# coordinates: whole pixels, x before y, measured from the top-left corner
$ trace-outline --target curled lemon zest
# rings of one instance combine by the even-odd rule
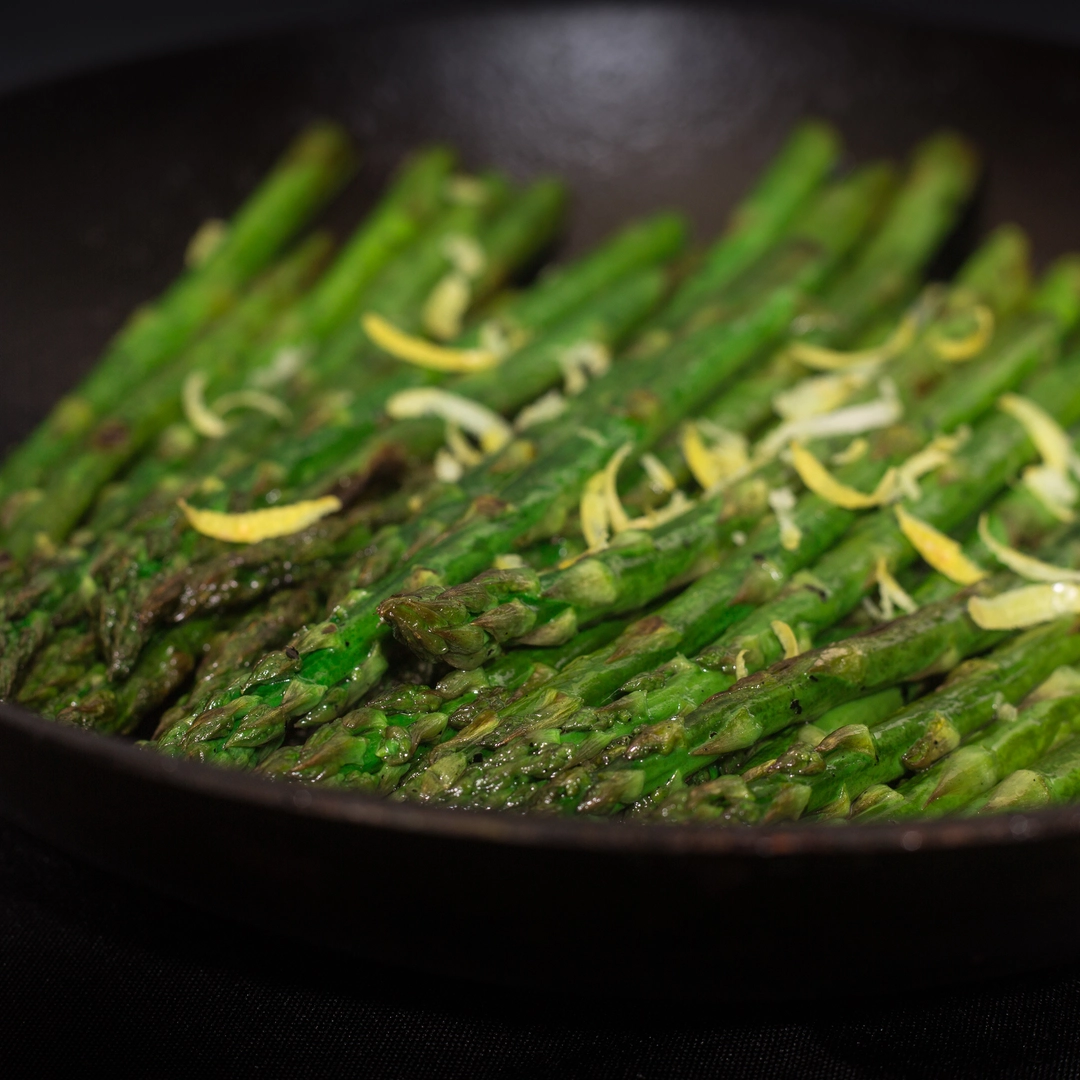
[[[993,311],[985,304],[978,304],[969,310],[975,321],[975,328],[963,338],[954,338],[944,334],[940,326],[933,328],[927,333],[926,340],[935,353],[943,360],[954,363],[967,361],[979,355],[988,345],[992,339],[995,328],[995,317]]]
[[[1046,465],[1033,465],[1026,467],[1021,476],[1021,482],[1052,516],[1065,523],[1069,523],[1075,520],[1075,513],[1072,508],[1077,501],[1078,489],[1067,474],[1053,469]]]
[[[629,442],[621,446],[610,459],[604,470],[605,483],[604,488],[608,521],[613,532],[618,533],[626,530],[630,525],[630,519],[619,498],[617,487],[617,477],[619,469],[633,449],[633,445]]]
[[[851,464],[863,458],[869,450],[869,442],[861,436],[853,439],[846,448],[832,455],[831,460],[832,464],[840,466]]]
[[[795,497],[788,487],[771,490],[768,496],[768,504],[776,515],[781,543],[784,548],[789,551],[797,551],[802,539],[802,531],[795,521],[793,515],[796,504]]]
[[[520,433],[538,424],[543,423],[556,419],[566,411],[568,403],[562,392],[556,389],[552,389],[521,409],[515,418],[513,426],[515,430]]]
[[[455,349],[438,345],[400,330],[388,320],[374,312],[364,314],[361,321],[365,332],[375,345],[395,358],[432,370],[455,373],[468,373],[488,370],[499,365],[501,358],[494,353],[481,349]]]
[[[441,278],[432,289],[422,307],[421,322],[426,332],[441,341],[449,341],[461,333],[464,317],[472,298],[472,289],[468,278],[457,270],[452,270]]]
[[[840,371],[863,365],[884,363],[896,357],[912,345],[919,327],[919,321],[916,315],[910,313],[905,315],[887,339],[879,345],[871,348],[847,351],[837,350],[802,342],[794,342],[788,348],[788,356],[805,366],[822,371]]]
[[[606,374],[610,367],[611,359],[610,350],[603,343],[587,340],[583,340],[568,346],[559,353],[558,360],[564,374],[564,391],[568,397],[576,396],[583,392],[587,386],[590,378],[598,378]]]
[[[391,396],[386,405],[386,414],[395,419],[404,419],[428,416],[436,416],[456,425],[478,439],[484,453],[493,453],[505,447],[513,437],[512,429],[501,416],[484,406],[468,398],[434,387],[420,387],[405,390]]]
[[[464,436],[460,428],[456,423],[448,422],[446,426],[446,447],[453,458],[464,468],[470,468],[478,464],[483,460],[483,456]]]
[[[1080,587],[1070,583],[1058,582],[1053,584],[1036,584],[1007,591],[991,598],[974,596],[968,600],[968,611],[973,621],[981,628],[991,630],[1003,630],[1020,629],[1051,621],[1064,615],[1080,613]]]
[[[606,547],[610,536],[608,508],[606,493],[606,470],[600,470],[589,478],[585,485],[580,499],[579,514],[582,532],[589,552],[599,551]]]
[[[712,492],[745,474],[750,465],[746,439],[740,434],[705,422],[686,421],[680,432],[680,448],[687,466],[695,480],[706,492]],[[703,430],[712,436],[713,445],[707,445],[703,436]]]
[[[213,409],[220,416],[239,408],[246,408],[262,412],[283,423],[288,423],[292,417],[291,411],[286,404],[276,397],[261,390],[245,389],[224,394],[214,402]]]
[[[241,513],[226,513],[192,507],[183,498],[177,502],[192,527],[201,534],[228,542],[249,544],[273,538],[291,535],[342,509],[342,501],[335,496],[326,496],[317,499]]]
[[[781,620],[772,620],[770,625],[783,649],[785,659],[790,659],[799,655],[801,651],[796,635],[788,623]]]
[[[203,266],[220,246],[228,234],[228,225],[223,219],[211,218],[201,223],[187,244],[184,255],[184,262],[187,267],[193,269]]]
[[[887,621],[892,618],[895,608],[899,608],[909,614],[915,612],[918,608],[916,601],[908,594],[894,577],[889,569],[887,561],[883,555],[878,557],[875,576],[879,589],[880,610],[883,618]]]
[[[465,470],[461,462],[445,447],[440,447],[436,453],[433,464],[434,474],[439,481],[446,483],[455,483],[461,479]]]
[[[194,370],[185,377],[181,393],[182,405],[185,417],[194,430],[205,437],[217,439],[222,437],[228,432],[228,427],[223,418],[208,406],[204,397],[208,379],[204,372]]]
[[[741,680],[747,677],[748,671],[745,659],[747,650],[742,648],[737,654],[735,660],[735,676],[737,681]]]
[[[864,493],[837,480],[819,459],[810,451],[795,441],[791,445],[792,463],[800,478],[808,489],[827,501],[845,509],[856,510],[881,506],[891,499],[896,489],[896,469],[888,469],[872,493]]]
[[[868,385],[874,370],[871,366],[811,377],[802,380],[789,389],[775,395],[772,402],[775,413],[785,420],[797,420],[834,411],[848,402],[853,394]]]
[[[895,512],[900,529],[921,557],[933,568],[954,583],[964,585],[972,584],[986,577],[988,573],[964,555],[958,543],[926,522],[913,515],[902,506],[895,506]]]
[[[668,493],[674,492],[677,488],[677,482],[668,468],[657,456],[650,452],[642,455],[640,462],[654,491]]]
[[[997,540],[989,531],[988,516],[984,513],[979,517],[978,532],[981,540],[998,561],[1020,576],[1032,581],[1051,583],[1061,582],[1080,583],[1080,570],[1057,566],[1035,558]]]
[[[1014,393],[1006,393],[999,398],[998,407],[1019,422],[1024,428],[1043,461],[1049,468],[1064,474],[1070,471],[1080,474],[1080,460],[1074,452],[1068,435],[1046,410],[1030,399]]]
[[[905,460],[897,469],[898,494],[913,501],[920,497],[919,479],[931,472],[947,464],[951,461],[956,450],[970,435],[970,431],[966,429],[952,435],[938,435],[928,445]]]

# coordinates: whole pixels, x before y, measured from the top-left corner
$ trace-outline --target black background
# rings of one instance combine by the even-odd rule
[[[568,970],[566,993],[558,998],[502,993],[454,979],[413,978],[360,961],[310,955],[299,945],[263,940],[239,922],[192,911],[83,866],[8,826],[0,826],[0,1061],[7,1075],[79,1074],[103,1067],[120,1076],[185,1076],[214,1071],[257,1076],[498,1077],[931,1077],[1074,1077],[1080,1074],[1080,971],[1070,969],[916,996],[892,994],[888,972],[842,999],[813,998],[771,1008],[683,1003],[663,1007],[634,1000],[634,970]],[[390,8],[391,4],[342,0],[211,0],[76,3],[46,0],[0,13],[0,91],[136,56]],[[849,0],[827,6],[1080,42],[1080,5],[946,0]],[[791,971],[776,973],[812,987],[814,966],[872,942],[843,942],[843,927],[807,923],[792,927]],[[719,980],[739,980],[718,952],[708,958]],[[649,940],[624,961],[647,972]]]

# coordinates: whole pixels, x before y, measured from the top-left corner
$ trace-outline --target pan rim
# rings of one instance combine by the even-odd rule
[[[866,854],[908,856],[923,852],[1010,846],[1080,836],[1080,805],[976,818],[930,819],[901,823],[847,823],[839,829],[809,822],[743,827],[721,827],[705,824],[584,820],[395,803],[366,792],[340,791],[245,773],[141,749],[130,741],[50,721],[16,705],[0,701],[0,724],[32,740],[81,758],[87,765],[110,769],[137,781],[175,789],[180,793],[345,826],[439,837],[445,840],[515,847],[588,851],[606,855],[699,856],[742,858],[840,857]]]

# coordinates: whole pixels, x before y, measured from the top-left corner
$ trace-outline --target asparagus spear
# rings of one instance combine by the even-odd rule
[[[831,127],[818,121],[808,121],[797,126],[749,193],[735,207],[724,232],[707,251],[698,270],[685,281],[671,301],[648,325],[644,335],[657,331],[674,332],[702,306],[749,268],[773,246],[836,165],[839,152],[839,138]]]
[[[152,565],[159,575],[169,574],[206,551],[214,555],[224,549],[222,542],[207,540],[185,527],[182,514],[172,504],[166,512],[150,517],[157,534],[150,538],[156,550],[150,554],[142,533],[127,536],[116,556],[98,562],[97,577],[103,586],[98,595],[100,631],[114,676],[130,668],[150,628],[140,625],[135,616],[143,597],[153,590],[157,580],[145,570]],[[218,491],[208,497],[189,488],[186,493],[189,499],[221,509],[228,509],[231,491],[255,492],[290,501],[288,467],[302,470],[317,462],[332,462],[371,426],[384,398],[378,393],[425,378],[416,368],[402,373],[404,365],[377,357],[373,372],[357,364],[354,378],[341,380],[354,391],[354,399],[333,418],[308,418],[303,438],[275,444],[274,461],[255,466],[224,484],[218,471]],[[484,211],[472,205],[451,209],[410,256],[397,261],[367,298],[380,301],[384,311],[391,306],[402,312],[395,321],[418,320],[424,297],[448,267],[445,238],[465,233],[479,225]],[[493,230],[496,239],[507,242],[511,251],[521,251],[521,224],[526,223],[540,231],[529,233],[534,242],[548,235],[562,193],[546,183],[508,209],[514,228]],[[345,335],[328,348],[322,358],[323,376],[355,359],[355,340]],[[501,263],[505,250],[495,250],[493,262]]]
[[[995,722],[930,768],[891,788],[883,786],[866,789],[852,806],[852,816],[862,820],[900,820],[912,817],[941,816],[959,810],[1017,770],[1025,768],[1041,757],[1065,736],[1075,734],[1080,723],[1080,696],[1074,695],[1041,701],[1021,710],[1019,717],[1010,716]]]
[[[977,159],[967,142],[947,134],[927,139],[915,149],[906,177],[878,227],[856,255],[851,265],[824,291],[817,306],[805,316],[799,329],[801,339],[822,345],[848,346],[867,334],[864,344],[876,344],[891,330],[922,269],[953,226],[960,211],[970,196],[978,175]],[[802,368],[782,355],[714,401],[702,416],[722,428],[752,433],[771,419],[773,398],[803,375]],[[1027,282],[1012,275],[1014,261],[1004,260],[993,250],[987,252],[990,261],[1010,268],[1005,282],[986,283],[986,291],[998,297],[1002,313],[1011,313],[1025,296]],[[657,452],[678,486],[685,486],[692,477],[676,445]],[[1020,230],[1008,229],[997,233],[997,244],[1012,245],[1016,262],[1026,258],[1027,242]],[[648,506],[654,502],[646,479],[626,498],[629,506]],[[984,275],[977,267],[969,267],[976,280]],[[866,325],[877,315],[879,326]]]
[[[751,530],[769,510],[762,497],[763,481],[774,487],[785,483],[787,474],[776,466],[744,483],[748,497],[740,499],[738,490],[718,493],[672,523],[650,534],[632,530],[619,536],[610,548],[562,570],[555,569],[541,576],[528,571],[487,571],[470,583],[437,593],[433,588],[422,595],[393,597],[381,609],[382,616],[391,622],[396,636],[416,652],[463,668],[476,667],[516,638],[532,644],[554,643],[592,621],[641,606],[712,568],[728,549],[732,534]],[[1011,230],[994,236],[962,275],[959,289],[970,304],[971,287],[986,279],[986,290],[1003,287],[1005,303],[1013,301],[1016,278],[1026,279],[1025,252]],[[943,373],[939,358],[925,344],[898,365],[895,375],[904,399],[924,391]],[[987,290],[982,297],[996,306],[997,296]]]
[[[632,626],[614,647],[574,664],[541,698],[520,702],[482,742],[490,747],[550,727],[591,729],[595,724],[661,722],[640,732],[630,751],[629,772],[603,780],[603,792],[589,796],[589,805],[620,801],[620,783],[636,798],[665,782],[671,772],[667,754],[677,745],[689,747],[722,734],[706,717],[696,726],[693,715],[673,724],[669,719],[691,713],[703,700],[734,683],[735,658],[731,642],[737,643],[750,670],[756,670],[783,655],[771,623],[779,618],[797,630],[829,625],[856,604],[875,573],[878,554],[888,553],[891,567],[914,555],[889,511],[873,514],[859,525],[852,537],[820,559],[812,573],[794,579],[790,591],[750,612],[798,567],[810,562],[808,537],[818,551],[830,549],[836,535],[827,533],[829,521],[842,533],[853,515],[812,496],[801,499],[796,514],[804,539],[795,553],[783,549],[775,526],[769,526],[762,537],[651,616]],[[1002,415],[983,422],[958,456],[957,481],[945,486],[939,477],[915,508],[920,517],[950,526],[978,507],[1035,453],[1019,425]],[[982,412],[1008,384],[975,378],[945,383],[928,399],[924,416],[939,416],[944,429]],[[626,680],[676,655],[726,625],[733,628],[693,664],[683,659],[623,687],[633,695],[595,718],[582,706],[599,704]],[[1080,406],[1067,389],[1080,363],[1080,357],[1036,381],[1031,395],[1063,412]],[[1057,333],[1052,320],[1046,320],[1040,333],[1000,366],[992,364],[982,372],[1020,376],[1052,346]],[[748,730],[723,750],[750,745],[756,740]],[[822,613],[813,623],[806,614],[811,608]],[[762,629],[751,637],[746,626]],[[1011,349],[997,354],[1004,361]]]
[[[776,339],[793,314],[795,297],[790,289],[781,289],[757,311],[729,326],[708,328],[670,353],[636,364],[633,381],[624,373],[598,380],[587,393],[596,419],[591,430],[577,432],[504,488],[499,503],[491,502],[439,544],[419,553],[373,595],[365,591],[353,596],[333,614],[337,633],[309,642],[299,661],[271,654],[257,672],[243,699],[239,689],[230,691],[231,729],[223,739],[216,718],[212,729],[223,750],[251,759],[256,748],[280,742],[289,721],[329,703],[339,713],[345,710],[336,704],[368,689],[349,672],[375,662],[384,632],[376,604],[416,580],[413,571],[439,575],[446,581],[466,580],[515,543],[551,532],[577,498],[586,479],[604,465],[613,450],[627,441],[638,450],[647,448],[667,427],[740,368],[766,342]],[[196,723],[188,737],[195,742],[206,741],[206,728]]]
[[[535,301],[518,303],[514,315],[519,329],[538,319],[533,326],[541,335],[512,360],[515,378],[510,381],[500,369],[458,379],[455,390],[492,407],[507,408],[523,402],[521,398],[547,386],[563,374],[561,356],[565,349],[583,340],[601,344],[616,344],[658,300],[664,283],[659,272],[642,270],[615,282],[583,308],[547,329],[543,321],[555,318],[561,308],[572,301],[573,294],[566,286],[570,274],[563,274],[564,282],[543,287]],[[614,258],[633,264],[655,257],[677,242],[682,228],[676,220],[666,216],[618,237],[606,250],[578,267],[572,276],[579,288],[611,276]],[[198,578],[208,585],[203,595],[222,596],[213,567],[190,569],[182,563],[178,571],[162,575],[142,593],[146,598],[134,616],[139,627],[147,627],[166,614],[183,617],[199,609],[197,604],[174,611],[165,605],[181,595],[193,601],[198,597]],[[391,460],[403,452],[424,453],[443,440],[442,423],[420,421],[395,425],[363,449],[368,464],[359,470],[362,480],[380,461]],[[350,496],[358,484],[356,455],[336,464],[315,483],[323,490],[334,479],[337,494]],[[318,456],[306,460],[304,468],[317,473]],[[297,566],[302,560],[291,558],[284,544],[283,555]]]
[[[283,296],[263,305],[249,329],[246,320],[229,320],[223,330],[200,342],[117,405],[90,434],[69,465],[53,470],[42,498],[25,511],[7,540],[10,550],[23,555],[39,531],[54,541],[62,539],[87,508],[102,485],[147,444],[152,436],[180,417],[181,385],[192,371],[203,373],[215,395],[237,388],[250,373],[285,350],[310,350],[346,320],[377,271],[412,237],[439,200],[453,159],[440,147],[412,158],[383,201],[356,232],[314,289],[293,306]],[[274,316],[278,317],[269,342],[257,346],[252,338]]]
[[[986,726],[1037,686],[1058,666],[1073,663],[1080,655],[1080,637],[1069,620],[1060,620],[1007,640],[987,656],[962,663],[939,690],[907,706],[881,723],[842,735],[818,747],[818,757],[800,771],[745,782],[732,777],[699,795],[694,817],[725,823],[775,822],[814,813],[821,817],[846,817],[853,800],[869,788],[927,768],[955,749],[963,737]]]
[[[1052,805],[1073,802],[1080,791],[1080,736],[1074,735],[1030,766],[1010,773],[987,794],[971,803],[966,812],[974,814],[1029,811]]]
[[[62,399],[39,428],[9,456],[0,471],[0,498],[8,500],[39,485],[51,467],[61,462],[104,412],[123,397],[129,384],[140,381],[175,354],[229,304],[237,288],[263,265],[348,178],[354,165],[346,135],[335,126],[323,122],[302,133],[225,229],[223,238],[204,263],[187,271],[157,302],[133,315],[106,349],[105,354],[77,390]]]

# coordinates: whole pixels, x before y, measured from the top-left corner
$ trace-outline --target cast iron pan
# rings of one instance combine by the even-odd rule
[[[1080,77],[1076,54],[1041,47],[879,24],[659,5],[651,7],[567,7],[432,15],[249,43],[148,62],[17,95],[0,102],[4,167],[0,175],[0,345],[4,383],[0,427],[5,442],[16,442],[88,364],[127,311],[166,284],[195,225],[208,216],[228,212],[303,121],[320,114],[342,119],[365,148],[363,175],[342,201],[342,220],[355,219],[404,150],[431,138],[450,140],[474,163],[494,162],[523,177],[551,169],[568,178],[576,200],[566,250],[579,250],[630,216],[669,203],[685,208],[708,236],[794,120],[823,113],[844,131],[854,158],[900,153],[937,125],[952,124],[976,138],[989,160],[985,189],[962,244],[1001,220],[1017,219],[1031,231],[1041,261],[1080,244],[1080,142],[1075,136]],[[1018,817],[897,827],[673,828],[451,813],[269,782],[157,757],[122,742],[64,729],[4,705],[0,710],[0,808],[28,830],[74,853],[205,908],[216,918],[303,936],[312,946],[445,974],[611,994],[755,997],[857,990],[869,974],[887,972],[889,987],[1002,972],[1080,957],[1080,808]]]

